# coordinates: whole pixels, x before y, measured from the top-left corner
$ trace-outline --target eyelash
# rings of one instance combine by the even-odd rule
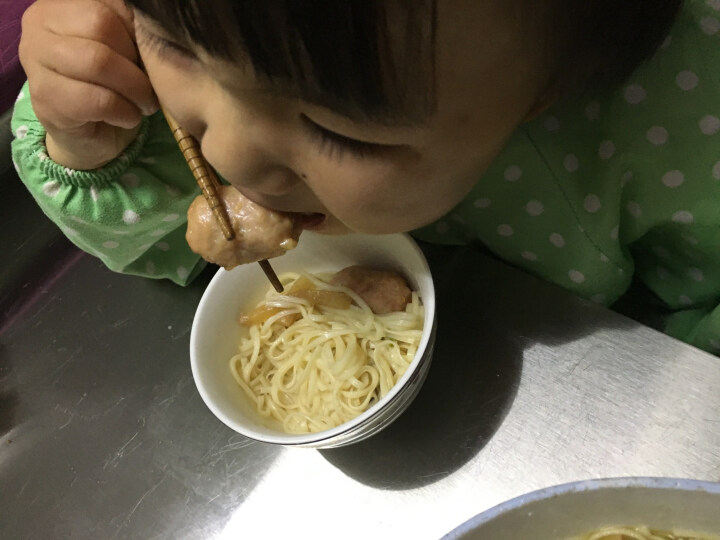
[[[314,139],[320,150],[335,158],[340,159],[347,153],[361,160],[369,155],[376,155],[388,150],[392,146],[372,143],[361,141],[344,136],[329,130],[317,124],[302,113],[301,118],[309,134]],[[191,62],[195,58],[191,51],[175,43],[150,32],[142,27],[141,33],[146,45],[160,55],[170,56],[175,55]]]
[[[331,157],[335,157],[341,159],[347,152],[357,158],[362,159],[372,155],[376,155],[388,150],[390,146],[356,140],[336,133],[325,128],[319,125],[303,114],[300,115],[309,134],[315,141],[321,151],[326,153]]]
[[[170,56],[175,55],[181,57],[186,60],[194,60],[195,57],[191,51],[175,43],[150,32],[142,27],[139,27],[142,29],[140,33],[146,45],[156,53],[163,56]]]

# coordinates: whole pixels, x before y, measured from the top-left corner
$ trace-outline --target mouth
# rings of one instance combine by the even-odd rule
[[[303,229],[311,229],[315,228],[320,227],[325,220],[327,215],[320,213],[293,213],[293,216],[298,220],[301,225]]]
[[[250,191],[239,189],[243,196],[255,203],[269,210],[286,214],[292,216],[295,221],[304,229],[313,229],[321,227],[326,219],[327,215],[320,212],[292,211],[284,205],[276,204]]]

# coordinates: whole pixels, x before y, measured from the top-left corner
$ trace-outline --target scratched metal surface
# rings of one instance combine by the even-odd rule
[[[193,313],[209,274],[187,289],[111,273],[90,257],[79,255],[51,233],[52,229],[20,190],[11,192],[23,211],[3,218],[9,229],[29,238],[2,236],[3,260],[13,268],[3,274],[3,329],[0,335],[0,538],[171,538],[175,539],[266,538],[437,538],[476,513],[513,496],[542,486],[591,477],[654,475],[720,480],[720,361],[601,308],[594,307],[471,250],[438,248],[428,251],[438,290],[439,330],[435,361],[418,399],[394,425],[368,441],[345,448],[324,451],[277,448],[253,442],[229,430],[206,409],[194,387],[189,367],[188,342]],[[25,280],[17,265],[36,270]],[[64,245],[63,257],[55,257],[53,245]],[[24,282],[33,293],[18,294]]]

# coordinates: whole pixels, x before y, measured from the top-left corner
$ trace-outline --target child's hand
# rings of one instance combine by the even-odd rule
[[[47,130],[46,144],[51,158],[64,166],[75,169],[91,169],[99,167],[115,158],[136,137],[142,114],[151,114],[158,107],[148,77],[137,64],[138,59],[134,38],[132,14],[121,0],[38,0],[25,11],[22,22],[22,36],[19,48],[20,59],[28,78],[33,108],[39,120]]]

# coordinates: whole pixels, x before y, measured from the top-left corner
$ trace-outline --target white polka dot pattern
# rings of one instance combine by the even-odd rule
[[[560,125],[559,121],[556,117],[552,116],[548,116],[545,120],[544,122],[544,126],[546,130],[551,132],[556,131],[560,129]]]
[[[579,284],[584,282],[586,278],[584,274],[579,271],[573,269],[568,272],[568,275],[571,281],[572,281]]]
[[[638,84],[630,84],[625,90],[624,96],[626,101],[630,104],[636,105],[642,102],[646,99],[647,95],[645,88]]]
[[[664,185],[670,188],[676,188],[683,184],[685,180],[684,176],[682,172],[677,170],[673,170],[668,172],[663,176],[661,180]]]
[[[602,208],[602,204],[598,196],[594,194],[588,194],[584,200],[583,206],[586,211],[590,213],[596,213]]]
[[[711,115],[706,115],[700,119],[699,124],[700,129],[703,134],[708,135],[714,135],[720,131],[720,120],[718,117]]]
[[[502,224],[498,226],[497,231],[500,236],[507,237],[514,235],[514,231],[513,227],[507,224]]]
[[[522,169],[515,165],[508,167],[505,171],[504,176],[506,180],[510,182],[514,182],[520,179],[522,175]]]
[[[542,214],[544,210],[543,204],[539,201],[534,200],[527,203],[526,208],[527,213],[532,216],[538,216]]]
[[[122,218],[125,224],[132,225],[137,223],[140,221],[140,217],[137,213],[132,210],[124,210]]]
[[[613,142],[608,140],[609,141],[603,141],[600,145],[598,151],[598,155],[601,159],[606,160],[610,159],[614,155],[616,150],[615,146]]]
[[[704,280],[704,275],[701,269],[693,267],[688,269],[688,273],[689,275],[694,281],[701,282]]]
[[[682,210],[675,212],[672,216],[672,221],[683,224],[690,224],[694,222],[694,218],[693,214],[688,211]]]
[[[664,127],[660,126],[653,126],[648,130],[646,135],[649,142],[654,145],[659,146],[664,144],[668,141],[669,135],[668,131]]]
[[[720,21],[713,17],[703,17],[700,21],[700,26],[703,32],[708,35],[713,35],[717,34],[720,30]]]
[[[482,209],[487,208],[491,205],[491,200],[488,198],[479,198],[475,200],[473,204],[475,208]]]
[[[563,248],[565,245],[565,240],[563,236],[558,233],[554,233],[550,235],[549,240],[551,244],[558,248]]]
[[[633,217],[637,219],[642,216],[642,210],[638,202],[630,201],[627,204],[626,208],[629,214]]]
[[[563,164],[565,168],[568,172],[574,172],[578,170],[579,166],[579,161],[576,155],[572,154],[567,154],[564,159]]]
[[[694,89],[698,85],[699,81],[698,76],[694,72],[687,70],[679,72],[676,78],[676,82],[678,87],[685,91],[689,91]]]
[[[43,192],[47,197],[54,198],[59,193],[61,186],[60,182],[54,180],[50,181],[44,183],[42,187]]]

